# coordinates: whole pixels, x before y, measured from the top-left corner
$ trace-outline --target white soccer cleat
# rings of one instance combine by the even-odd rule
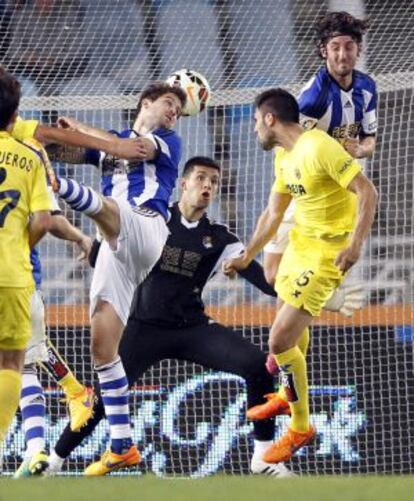
[[[295,473],[289,470],[283,463],[273,464],[267,463],[259,457],[254,455],[251,460],[250,469],[253,474],[257,475],[261,475],[272,476],[276,478],[283,479],[298,477]]]

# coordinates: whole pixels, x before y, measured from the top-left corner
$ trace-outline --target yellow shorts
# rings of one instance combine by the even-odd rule
[[[290,241],[281,261],[276,280],[275,289],[280,299],[286,303],[297,308],[302,308],[315,317],[319,316],[323,307],[333,292],[343,281],[344,276],[334,263],[337,256],[348,244],[348,239],[341,239],[336,242],[331,242],[301,237],[292,229],[290,236]]]
[[[34,287],[22,288],[12,288],[0,287],[0,349],[5,350],[21,350],[25,349],[31,336],[31,299],[34,291]]]

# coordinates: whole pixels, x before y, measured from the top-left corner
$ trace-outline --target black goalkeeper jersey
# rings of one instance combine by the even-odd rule
[[[192,222],[185,220],[180,211],[177,202],[171,208],[171,218],[168,224],[170,233],[160,259],[142,284],[137,288],[131,310],[131,314],[135,319],[156,325],[174,328],[208,323],[209,319],[205,313],[205,307],[201,297],[203,289],[207,282],[221,267],[223,260],[239,255],[245,248],[236,235],[230,232],[227,227],[210,220],[206,214],[198,221]],[[266,293],[270,295],[275,295],[274,291],[265,281],[262,268],[254,261],[247,271],[242,273],[249,280]]]

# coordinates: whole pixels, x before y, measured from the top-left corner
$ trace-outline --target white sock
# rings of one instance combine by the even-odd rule
[[[260,458],[261,459],[265,451],[273,444],[273,440],[267,441],[262,441],[254,440],[254,450],[253,455],[255,456],[259,456]]]
[[[53,450],[49,458],[49,466],[48,471],[51,472],[56,473],[61,471],[66,458],[62,458]]]

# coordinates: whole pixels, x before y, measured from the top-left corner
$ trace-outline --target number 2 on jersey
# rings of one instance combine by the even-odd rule
[[[10,190],[0,191],[0,202],[6,199],[10,199],[10,201],[4,205],[0,212],[0,228],[3,228],[5,223],[6,218],[10,211],[14,209],[17,205],[20,198],[20,193],[18,190],[14,190]],[[7,172],[5,168],[0,167],[0,186],[5,180],[7,176]]]

